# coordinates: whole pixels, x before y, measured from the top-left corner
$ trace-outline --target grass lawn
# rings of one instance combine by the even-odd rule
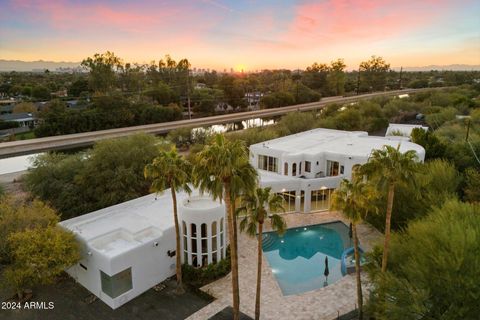
[[[34,132],[35,131],[29,131],[27,132],[26,132],[15,134],[15,140],[23,140],[32,139],[36,138]]]
[[[0,309],[0,320],[28,320],[32,319],[65,320],[117,320],[150,319],[173,320],[184,319],[212,301],[208,297],[202,296],[187,289],[185,294],[179,296],[174,293],[175,282],[171,280],[166,282],[166,288],[159,292],[151,289],[117,309],[113,310],[98,299],[88,305],[86,298],[91,296],[90,292],[77,283],[71,278],[66,278],[53,285],[36,288],[33,292],[34,296],[31,301],[46,302],[53,302],[55,307],[51,310],[4,310]],[[4,291],[0,291],[0,300],[4,301],[8,298]]]

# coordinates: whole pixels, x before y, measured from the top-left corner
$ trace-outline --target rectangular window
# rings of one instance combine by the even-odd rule
[[[333,194],[334,189],[321,189],[319,190],[312,190],[311,193],[311,211],[313,211],[328,210],[330,205],[330,199],[332,192]]]
[[[305,172],[306,172],[310,173],[311,171],[311,162],[309,161],[305,161]]]
[[[327,160],[327,176],[338,176],[339,174],[339,162]]]
[[[258,169],[274,172],[278,172],[278,159],[274,157],[262,155],[258,155]]]
[[[115,298],[132,289],[133,288],[132,283],[132,279],[131,268],[128,268],[112,276],[108,275],[101,270],[101,281],[102,291],[106,294],[112,298]]]
[[[291,212],[295,212],[295,191],[284,191],[286,192],[277,193],[277,195],[279,195],[283,198],[282,201],[282,207],[285,209],[276,211],[276,213],[281,213],[286,212],[284,213]]]
[[[344,174],[344,167],[342,164],[340,167],[340,174]]]

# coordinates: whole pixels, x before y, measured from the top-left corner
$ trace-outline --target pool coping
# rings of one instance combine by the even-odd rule
[[[296,319],[302,319],[331,320],[339,314],[347,313],[356,308],[356,284],[354,275],[347,275],[331,285],[302,293],[284,296],[272,272],[271,267],[266,258],[262,253],[262,286],[261,319],[291,319],[294,314]],[[239,233],[238,237],[241,311],[250,316],[254,316],[257,257],[257,246],[256,239],[249,237],[243,233]],[[200,320],[207,319],[225,307],[231,305],[231,274],[200,288],[217,299],[210,304],[189,317],[188,320]],[[349,221],[337,212],[328,212],[322,211],[308,214],[300,213],[292,213],[281,215],[287,220],[287,224],[291,228],[310,225],[328,223],[339,221],[344,223],[348,226]],[[365,223],[360,223],[357,227],[358,236],[362,243],[365,251],[370,251],[374,244],[382,239],[382,234]],[[364,291],[366,296],[369,284],[363,272],[362,282]],[[264,228],[266,232],[272,231],[267,223]]]

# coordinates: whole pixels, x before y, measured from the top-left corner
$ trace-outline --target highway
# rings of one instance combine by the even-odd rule
[[[320,109],[331,103],[346,103],[353,102],[378,96],[388,96],[413,93],[424,90],[431,90],[431,87],[426,89],[408,89],[373,93],[347,97],[327,97],[318,102],[268,109],[220,115],[201,118],[136,126],[73,134],[32,139],[0,143],[0,159],[23,155],[33,154],[40,152],[73,148],[88,146],[93,144],[97,141],[105,139],[122,137],[141,132],[152,134],[164,134],[174,129],[185,127],[198,127],[229,123],[257,118],[266,118],[285,114],[292,111],[308,111]]]

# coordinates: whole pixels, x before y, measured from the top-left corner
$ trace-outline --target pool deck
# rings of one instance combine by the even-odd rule
[[[289,319],[304,320],[308,319],[323,320],[331,320],[336,318],[339,312],[340,316],[356,308],[356,287],[354,275],[348,275],[333,284],[326,287],[296,295],[284,296],[273,274],[266,258],[263,255],[262,272],[262,286],[261,319]],[[243,233],[239,233],[238,239],[239,255],[240,297],[241,304],[239,309],[248,316],[254,317],[257,257],[256,249],[257,245],[256,240],[247,236]],[[225,277],[200,288],[204,291],[215,297],[216,300],[186,319],[191,320],[202,320],[207,319],[231,304],[231,273]],[[317,212],[319,213],[302,214],[296,213],[283,215],[287,222],[288,228],[329,222],[341,220],[348,225],[349,222],[336,212]],[[381,233],[366,224],[360,224],[357,228],[360,241],[364,250],[369,252],[373,245],[382,239]],[[362,284],[365,294],[367,287],[366,276],[363,272]],[[265,231],[269,231],[270,227],[266,225]]]

